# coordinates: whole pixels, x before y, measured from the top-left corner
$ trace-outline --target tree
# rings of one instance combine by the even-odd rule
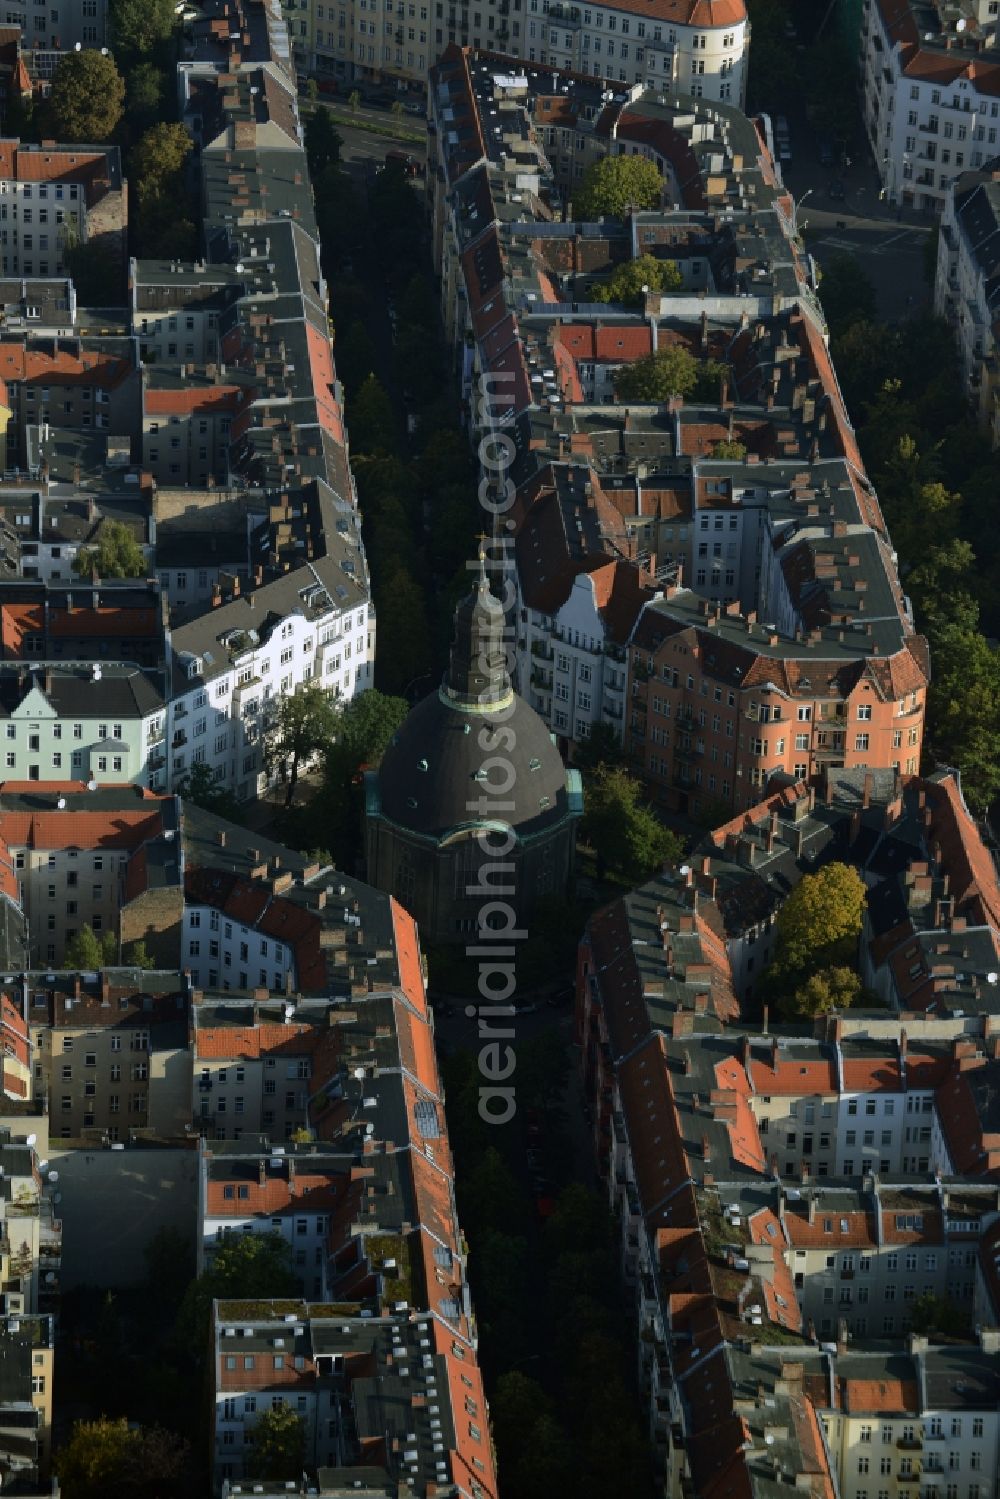
[[[573,197],[574,218],[578,220],[594,220],[603,215],[622,218],[632,211],[652,210],[660,206],[663,188],[663,178],[653,162],[639,155],[606,156],[590,165]]]
[[[826,1007],[831,996],[845,994],[844,979],[837,971],[856,963],[858,938],[862,928],[866,897],[865,885],[854,868],[834,861],[813,874],[805,875],[782,906],[776,922],[776,955],[766,978],[784,1004],[795,1005],[801,992],[803,1003]],[[829,970],[824,983],[810,985],[810,980]]]
[[[238,823],[243,820],[240,806],[233,794],[221,787],[212,770],[207,764],[195,764],[177,784],[177,792],[182,798],[222,818]]]
[[[632,401],[666,403],[675,395],[684,398],[693,392],[698,380],[698,363],[683,345],[670,345],[649,356],[620,368],[616,377],[615,391],[619,401]]]
[[[148,253],[161,257],[188,258],[193,255],[196,243],[193,198],[187,182],[186,167],[194,143],[180,123],[161,123],[153,126],[143,134],[131,152],[129,179],[135,184],[137,203],[137,226],[142,248]]]
[[[165,73],[152,62],[146,61],[137,64],[129,70],[126,79],[126,116],[131,133],[146,131],[155,124],[163,109],[166,81]]]
[[[307,684],[295,693],[280,699],[276,721],[267,738],[265,752],[269,769],[278,768],[287,787],[285,802],[286,808],[292,804],[301,767],[329,745],[336,730],[337,714],[329,699],[318,684]]]
[[[681,843],[675,835],[662,826],[648,806],[642,801],[640,783],[623,768],[601,765],[585,787],[584,835],[597,854],[599,873],[606,863],[630,880],[639,881],[647,877],[664,862],[678,860],[681,855]]]
[[[356,318],[349,326],[344,337],[337,336],[335,351],[337,372],[343,384],[349,403],[355,400],[369,376],[373,374],[377,358],[377,351],[365,323]],[[352,422],[352,439],[354,434]]]
[[[620,303],[642,307],[645,291],[658,292],[678,290],[682,284],[682,276],[675,261],[657,258],[649,253],[616,267],[606,282],[593,284],[589,294],[591,301]]]
[[[190,1447],[184,1439],[157,1426],[149,1428],[131,1428],[125,1418],[111,1420],[102,1416],[99,1420],[75,1423],[69,1439],[55,1454],[54,1464],[65,1499],[176,1499],[189,1495],[192,1479]]]
[[[836,337],[844,333],[856,322],[873,322],[877,311],[877,299],[874,285],[853,253],[841,252],[831,257],[823,268],[819,289],[820,300],[832,336]]]
[[[89,924],[85,924],[67,943],[64,954],[63,964],[66,969],[84,972],[95,972],[106,966],[117,966],[117,939],[114,931],[107,931],[98,936]]]
[[[209,1322],[213,1300],[234,1298],[255,1300],[285,1297],[297,1294],[299,1286],[291,1264],[291,1249],[280,1232],[241,1236],[228,1236],[217,1245],[208,1268],[188,1286],[177,1320],[177,1332],[180,1343],[201,1356],[207,1345]]]
[[[304,131],[304,142],[310,174],[313,179],[328,168],[339,164],[342,142],[328,110],[317,106],[306,117]]]
[[[63,53],[54,73],[48,104],[54,136],[60,141],[94,144],[109,140],[122,117],[125,97],[125,85],[113,59],[94,49]]]
[[[72,279],[80,305],[92,308],[121,307],[125,301],[124,275],[122,268],[100,243],[76,243],[64,243],[64,262],[67,275]]]
[[[861,978],[854,969],[844,966],[834,966],[822,969],[810,975],[795,991],[789,1008],[793,1015],[811,1017],[831,1011],[848,1008],[855,1003],[861,991]]]
[[[969,1317],[949,1299],[929,1291],[924,1293],[913,1302],[910,1312],[910,1326],[913,1333],[925,1336],[941,1336],[959,1338],[969,1333]]]
[[[579,744],[574,755],[574,764],[583,771],[594,769],[601,765],[620,765],[623,758],[623,749],[620,737],[609,724],[600,722],[593,725],[590,736]]]
[[[146,559],[143,551],[130,527],[119,520],[101,523],[96,547],[81,548],[71,565],[78,576],[89,577],[94,570],[101,579],[143,577],[147,569]]]
[[[375,597],[378,626],[377,679],[383,692],[402,694],[411,682],[420,677],[426,670],[428,660],[432,658],[430,627],[425,596],[409,568],[397,559],[383,574],[381,583],[376,584]]]
[[[128,944],[122,951],[122,966],[134,968],[145,971],[152,970],[157,966],[155,960],[148,952],[145,941],[141,939]]]
[[[344,757],[351,772],[362,764],[377,765],[394,734],[398,731],[409,710],[407,700],[372,689],[358,695],[338,710],[332,744],[339,757]]]
[[[352,451],[362,454],[393,454],[397,447],[395,414],[389,396],[374,374],[369,374],[362,384],[356,399],[347,409]]]
[[[247,1459],[247,1472],[252,1478],[286,1482],[301,1477],[305,1448],[305,1431],[303,1421],[290,1406],[283,1404],[263,1412],[250,1430],[253,1444]]]
[[[115,48],[128,53],[145,55],[161,48],[169,39],[175,24],[175,0],[111,0],[110,9],[111,32]]]
[[[964,623],[943,622],[935,627],[931,636],[934,670],[928,696],[927,749],[933,760],[960,769],[964,796],[973,811],[983,814],[1000,793],[1000,764],[996,747],[1000,737],[1000,659],[996,650],[977,629]]]
[[[189,1285],[195,1277],[196,1259],[193,1235],[169,1226],[162,1226],[143,1247],[143,1257],[146,1267],[146,1286],[172,1320]]]
[[[721,440],[714,445],[712,452],[712,458],[718,460],[741,461],[746,457],[747,449],[744,443],[734,440]]]

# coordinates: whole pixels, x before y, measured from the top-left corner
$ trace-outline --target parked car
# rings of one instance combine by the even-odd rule
[[[831,199],[835,201],[842,201],[845,197],[845,186],[842,180],[838,178],[831,179],[828,189],[828,194]]]
[[[421,175],[421,164],[417,158],[410,153],[396,149],[389,149],[385,155],[385,163],[387,167],[392,164],[401,168],[405,175],[412,178]]]

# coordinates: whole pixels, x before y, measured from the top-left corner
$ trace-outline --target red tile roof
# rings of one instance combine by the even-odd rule
[[[200,1027],[195,1030],[195,1057],[202,1060],[214,1059],[218,1060],[257,1059],[270,1055],[300,1056],[310,1054],[315,1049],[318,1034],[314,1026],[300,1023],[264,1022],[252,1027],[223,1026],[211,1027]]]

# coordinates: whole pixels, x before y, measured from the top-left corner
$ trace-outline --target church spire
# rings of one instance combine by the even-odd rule
[[[492,592],[487,574],[485,545],[480,545],[479,571],[472,589],[458,605],[455,614],[455,629],[449,663],[441,694],[452,707],[468,711],[495,709],[508,703],[512,696],[512,687],[506,663],[503,608]]]

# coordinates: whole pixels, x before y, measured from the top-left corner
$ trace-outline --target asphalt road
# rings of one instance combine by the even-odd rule
[[[806,123],[799,121],[792,125],[792,162],[782,165],[782,176],[797,200],[797,221],[806,246],[822,270],[824,260],[842,252],[854,255],[875,286],[880,317],[887,321],[899,321],[931,304],[931,291],[924,277],[924,249],[934,224],[924,216],[911,212],[897,212],[880,199],[878,175],[868,156],[852,161],[849,167],[834,170],[819,163],[817,139]],[[837,179],[845,190],[842,201],[831,197],[830,185]]]

